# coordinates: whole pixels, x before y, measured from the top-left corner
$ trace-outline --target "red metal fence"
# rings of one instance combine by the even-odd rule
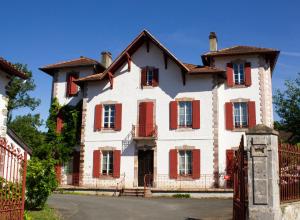
[[[7,143],[6,139],[0,137],[0,220],[19,220],[23,219],[24,212],[25,190],[26,179],[27,157],[27,153],[22,154],[20,150],[15,148],[11,143],[11,145]]]
[[[279,149],[279,161],[280,183],[280,198],[281,202],[288,202],[293,201],[300,200],[300,147],[295,145],[285,144],[279,144],[278,151]]]

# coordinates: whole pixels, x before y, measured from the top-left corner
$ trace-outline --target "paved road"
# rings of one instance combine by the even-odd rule
[[[79,195],[53,194],[48,201],[49,206],[57,209],[66,220],[70,219],[75,220],[96,220],[100,219],[133,220],[147,219],[156,220],[191,220],[198,219],[200,220],[223,219],[227,220],[232,218],[232,200],[218,199],[186,199],[164,198],[153,198],[149,199],[130,197],[107,197],[93,196]]]

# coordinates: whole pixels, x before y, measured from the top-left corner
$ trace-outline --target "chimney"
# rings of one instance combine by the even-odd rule
[[[102,52],[101,53],[101,64],[106,68],[108,68],[112,62],[112,56],[110,52],[108,51],[104,51]]]
[[[215,32],[210,32],[209,39],[209,41],[210,51],[213,52],[217,51],[217,37]]]

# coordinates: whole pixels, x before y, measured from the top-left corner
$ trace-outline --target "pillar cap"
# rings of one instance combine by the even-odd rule
[[[279,132],[263,124],[259,124],[254,127],[250,129],[245,133],[248,135],[264,135],[268,134],[277,135],[278,137],[279,133]]]

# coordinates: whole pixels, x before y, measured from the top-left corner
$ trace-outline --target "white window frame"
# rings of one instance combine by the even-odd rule
[[[233,67],[234,79],[234,83],[237,85],[244,85],[245,83],[245,64],[243,63],[233,63]],[[237,75],[237,80],[236,78]],[[237,73],[236,71],[237,69]]]
[[[192,105],[192,101],[179,101],[178,104],[178,126],[181,127],[192,127],[192,118],[193,112]],[[182,126],[180,123],[180,103],[188,103],[190,104],[191,112],[191,117],[190,124],[188,124],[187,115],[187,104],[184,105],[184,123]]]
[[[102,175],[106,175],[108,176],[113,174],[113,151],[102,151],[101,168],[101,173]],[[106,154],[106,164],[104,164],[104,157]],[[112,165],[110,170],[110,167],[110,161]],[[104,166],[106,166],[106,170],[104,170]]]
[[[234,127],[237,128],[247,128],[249,124],[248,115],[248,103],[246,102],[237,102],[233,103],[233,115]],[[238,112],[239,112],[238,116],[238,120],[236,123],[236,105],[238,105]],[[247,123],[243,125],[243,124],[244,121]],[[243,107],[245,107],[244,111],[243,112]],[[243,121],[243,116],[245,119]]]
[[[178,174],[181,176],[188,176],[192,175],[192,160],[193,162],[192,154],[192,150],[178,150]],[[184,152],[184,168],[183,173],[181,173],[180,164],[181,166],[180,161],[181,161],[180,159],[181,155],[179,154],[182,152]],[[188,152],[190,152],[190,171],[188,168]]]
[[[102,114],[103,122],[103,128],[106,129],[114,129],[115,127],[115,122],[116,112],[115,105],[113,104],[104,104],[103,107],[103,116]],[[109,116],[105,116],[105,110],[106,112],[105,108],[108,107],[109,107],[108,111],[108,115]],[[105,127],[106,121],[105,123],[105,119],[106,117],[108,118],[107,127]],[[114,109],[114,113],[112,116],[112,106]],[[113,116],[113,122],[111,119]],[[112,125],[113,123],[113,127]]]

